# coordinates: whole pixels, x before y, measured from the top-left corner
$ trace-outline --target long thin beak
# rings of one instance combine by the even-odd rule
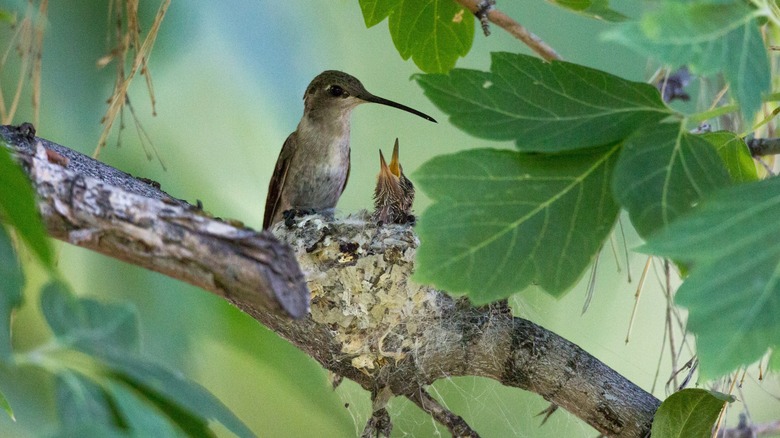
[[[367,93],[363,96],[356,96],[368,102],[376,103],[381,104],[403,110],[435,123],[438,123],[435,119],[430,116],[419,111],[404,105]]]

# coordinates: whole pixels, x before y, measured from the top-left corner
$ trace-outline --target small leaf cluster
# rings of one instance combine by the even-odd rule
[[[134,307],[126,303],[107,303],[75,296],[58,276],[53,260],[53,252],[35,208],[35,202],[29,182],[4,147],[0,143],[0,212],[5,224],[0,224],[0,345],[0,367],[8,371],[25,368],[37,368],[53,378],[59,426],[48,435],[57,437],[86,436],[145,436],[168,437],[191,436],[205,437],[216,436],[207,423],[218,421],[237,436],[250,437],[254,434],[216,398],[198,384],[146,358],[141,354],[138,316]],[[25,277],[9,231],[11,227],[50,274],[51,280],[41,289],[40,307],[53,336],[48,342],[27,351],[15,351],[12,340],[13,312],[23,304]],[[13,419],[14,409],[2,392],[3,386],[0,381],[0,407]]]

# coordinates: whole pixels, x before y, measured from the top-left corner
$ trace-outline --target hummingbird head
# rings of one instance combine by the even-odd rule
[[[330,114],[336,112],[337,114],[348,115],[355,106],[368,102],[377,103],[397,108],[414,114],[431,121],[436,122],[432,117],[409,107],[374,95],[367,91],[358,79],[344,72],[332,70],[323,72],[314,78],[307,88],[304,97],[305,111],[314,117],[317,113]]]

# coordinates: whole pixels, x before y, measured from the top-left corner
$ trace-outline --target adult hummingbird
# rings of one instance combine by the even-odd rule
[[[284,211],[320,211],[334,208],[347,183],[350,169],[350,114],[358,104],[369,102],[382,104],[406,111],[436,123],[432,117],[409,107],[374,95],[368,92],[358,79],[341,71],[327,70],[315,77],[308,86],[304,95],[304,112],[296,130],[288,136],[281,150],[268,188],[263,225],[264,230],[282,219]]]
[[[387,164],[380,149],[380,171],[377,177],[377,183],[374,196],[375,209],[373,217],[377,222],[403,224],[414,220],[414,216],[410,215],[415,193],[414,185],[404,174],[399,161],[399,148],[398,139],[396,139],[390,164]]]

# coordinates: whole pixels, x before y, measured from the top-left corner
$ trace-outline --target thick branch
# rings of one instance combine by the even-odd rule
[[[10,127],[0,127],[0,135],[13,147],[33,182],[39,198],[39,207],[49,233],[54,237],[184,281],[214,293],[239,306],[248,305],[270,312],[284,312],[294,317],[301,317],[307,313],[309,296],[302,274],[288,247],[266,232],[260,233],[213,219],[196,208],[159,190],[153,183],[140,180],[67,148],[30,135],[31,125],[24,125],[25,131]]]
[[[129,176],[71,150],[3,128],[0,133],[7,138],[23,162],[40,197],[40,210],[50,233],[57,238],[190,282],[218,294],[310,355],[330,371],[353,380],[371,392],[409,397],[428,410],[436,407],[419,398],[425,387],[440,378],[471,375],[493,378],[506,385],[533,391],[577,416],[607,436],[642,437],[648,433],[658,400],[577,346],[527,320],[513,317],[503,305],[474,308],[465,300],[455,300],[437,290],[410,282],[418,240],[412,228],[404,225],[378,227],[364,216],[335,221],[312,215],[298,220],[291,229],[278,224],[273,233],[291,246],[311,289],[311,311],[297,321],[275,311],[273,296],[300,312],[306,301],[291,299],[301,293],[300,273],[288,250],[267,233],[259,233],[211,218],[195,208]],[[37,155],[31,155],[38,140],[43,144]]]

